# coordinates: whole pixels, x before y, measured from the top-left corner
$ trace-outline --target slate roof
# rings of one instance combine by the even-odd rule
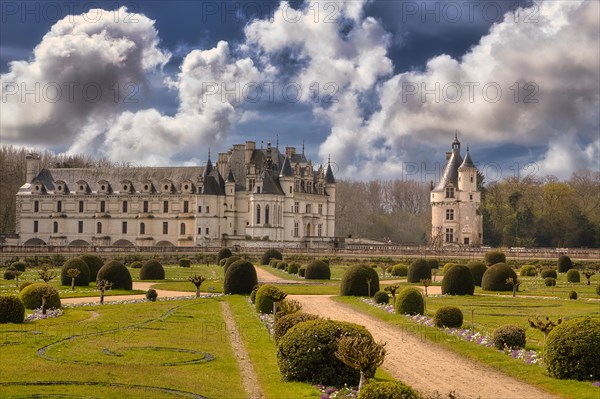
[[[463,161],[459,168],[475,168],[474,162],[473,164],[469,151],[469,149],[467,146],[467,152]]]

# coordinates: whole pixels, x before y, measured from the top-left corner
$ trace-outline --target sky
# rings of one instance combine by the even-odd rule
[[[487,1],[382,0],[378,1],[152,1],[74,1],[4,1],[0,3],[0,140],[7,144],[71,154],[84,153],[142,165],[201,165],[206,162],[209,147],[214,155],[247,140],[302,149],[315,164],[331,162],[337,177],[357,180],[392,179],[429,181],[438,179],[455,133],[489,183],[510,176],[567,178],[580,168],[600,169],[600,1]]]

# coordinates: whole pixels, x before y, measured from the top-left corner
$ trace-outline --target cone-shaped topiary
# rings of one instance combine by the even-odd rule
[[[237,256],[232,256],[223,260],[223,266],[224,270],[223,271],[225,275],[226,273],[228,268],[234,263],[240,260],[241,260],[241,258]]]
[[[106,263],[102,266],[98,272],[97,276],[97,280],[104,280],[109,281],[112,285],[112,289],[117,289],[132,290],[132,278],[130,273],[128,269],[119,261],[114,260]]]
[[[506,257],[504,253],[499,251],[488,251],[485,255],[485,262],[487,266],[490,266],[499,263],[505,263],[506,261]]]
[[[219,251],[217,254],[216,263],[219,264],[222,259],[225,259],[230,257],[233,255],[230,249],[225,247],[220,250]]]
[[[567,281],[571,283],[579,283],[580,281],[580,275],[579,271],[574,269],[571,269],[567,271]]]
[[[556,270],[549,268],[545,268],[541,270],[540,274],[541,278],[546,278],[551,277],[555,279],[558,277]]]
[[[463,322],[463,314],[461,310],[457,307],[451,306],[444,306],[439,308],[436,312],[434,316],[434,323],[437,327],[460,328]]]
[[[224,283],[224,294],[241,294],[246,295],[250,294],[257,283],[257,275],[254,266],[249,262],[245,260],[238,260],[229,266],[225,274]]]
[[[71,258],[65,262],[61,269],[61,285],[67,286],[71,286],[72,280],[67,274],[68,269],[76,269],[80,271],[79,275],[75,279],[75,286],[88,286],[90,281],[90,270],[86,262],[79,258]]]
[[[0,295],[0,324],[7,323],[22,323],[24,320],[25,311],[25,307],[23,303],[17,296],[13,295]]]
[[[404,264],[397,264],[393,266],[392,266],[390,274],[393,276],[402,277],[407,276],[408,272],[408,268],[409,267]]]
[[[47,285],[46,283],[41,282],[39,283],[34,283],[25,287],[19,294],[19,298],[27,309],[36,309],[42,307],[42,290],[46,287],[50,287],[53,291],[52,295],[47,298],[46,303],[46,308],[55,308],[57,309],[61,307],[61,303],[58,291],[52,287]]]
[[[514,287],[506,282],[508,278],[512,278],[515,282],[517,278],[515,271],[507,265],[503,263],[499,263],[491,266],[487,269],[483,276],[481,288],[485,291],[512,291]]]
[[[492,337],[492,340],[496,348],[502,350],[507,348],[510,349],[520,349],[525,347],[526,343],[526,334],[524,329],[520,327],[513,325],[503,325],[494,330]]]
[[[589,380],[594,381],[600,379],[600,340],[600,320],[587,317],[565,321],[554,328],[548,335],[545,347],[544,360],[549,375],[556,378],[563,379]]]
[[[395,306],[395,312],[399,314],[411,314],[411,315],[424,313],[424,299],[422,294],[420,290],[414,287],[407,287],[402,290],[397,296]]]
[[[483,275],[487,269],[487,267],[483,262],[477,261],[470,261],[472,262],[468,262],[467,266],[470,270],[473,277],[474,282],[475,286],[481,286],[481,282]]]
[[[90,271],[89,276],[89,281],[91,282],[96,281],[98,270],[104,265],[104,261],[98,255],[85,254],[80,256],[80,257],[87,265]]]
[[[565,273],[569,270],[573,268],[573,265],[571,260],[569,256],[565,255],[561,255],[558,259],[558,272],[561,273]]]
[[[334,355],[337,349],[337,342],[340,337],[348,336],[353,337],[364,337],[372,340],[371,334],[362,326],[351,323],[320,319],[298,323],[293,327],[278,341],[277,357],[280,370],[285,381],[301,381],[328,386],[340,386],[346,385],[356,386],[360,378],[359,372],[347,366]]]
[[[21,261],[16,261],[18,262],[13,262],[10,266],[14,268],[16,270],[23,272],[25,272],[27,265],[25,262]]]
[[[165,272],[163,267],[161,263],[156,260],[149,260],[145,262],[140,270],[140,280],[163,280],[165,277]]]
[[[284,336],[287,331],[297,324],[306,321],[318,319],[320,317],[315,315],[307,313],[299,312],[289,314],[281,317],[276,320],[274,325],[273,332],[276,343],[280,338]]]
[[[298,274],[299,269],[299,265],[295,262],[293,262],[289,264],[287,268],[287,272],[290,274]]]
[[[340,296],[373,296],[379,289],[379,279],[377,271],[368,265],[354,265],[346,270],[342,278],[340,288]]]
[[[427,279],[431,280],[432,277],[431,268],[425,259],[420,259],[411,263],[408,270],[407,278],[407,282],[412,283],[419,283],[423,279]]]
[[[329,280],[331,275],[330,269],[329,265],[324,262],[320,260],[315,260],[310,263],[306,268],[304,277],[307,279],[312,279]]]
[[[265,314],[269,314],[273,313],[273,306],[274,302],[273,298],[282,294],[284,292],[272,284],[266,284],[261,286],[260,286],[256,293],[255,300],[255,307],[257,312]]]
[[[524,277],[529,276],[527,277],[532,277],[537,275],[537,270],[535,266],[533,265],[525,265],[520,268],[520,276]]]
[[[357,399],[417,399],[421,397],[412,388],[397,381],[372,381],[362,387]]]
[[[283,260],[283,256],[282,256],[281,252],[275,249],[268,249],[268,250],[264,252],[261,258],[260,265],[269,265],[269,263],[274,257],[274,259]]]
[[[447,295],[473,295],[475,287],[474,280],[471,270],[467,266],[461,265],[455,265],[444,276],[442,282],[442,294]]]

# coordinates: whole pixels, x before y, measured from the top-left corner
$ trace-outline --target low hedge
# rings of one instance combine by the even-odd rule
[[[357,399],[419,399],[422,397],[415,392],[412,388],[398,381],[372,381],[362,387]]]

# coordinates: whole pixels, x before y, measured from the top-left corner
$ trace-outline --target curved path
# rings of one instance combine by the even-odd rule
[[[396,378],[404,382],[423,393],[432,393],[437,391],[443,394],[453,391],[465,398],[498,399],[556,399],[556,397],[495,370],[488,366],[465,358],[448,350],[433,344],[429,341],[376,318],[360,312],[350,307],[332,300],[330,296],[316,295],[291,295],[288,297],[301,301],[304,311],[332,319],[351,322],[366,326],[376,340],[386,342],[387,355],[383,367]]]

